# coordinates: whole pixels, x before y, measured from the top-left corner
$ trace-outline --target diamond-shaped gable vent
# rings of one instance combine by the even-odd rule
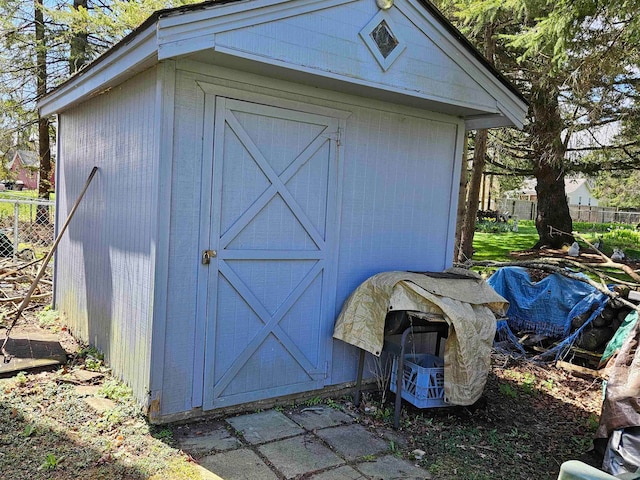
[[[386,13],[381,11],[359,32],[360,36],[382,68],[385,72],[405,49],[406,45],[393,31],[397,31]]]
[[[384,58],[387,58],[398,45],[398,41],[397,40],[390,30],[385,20],[383,20],[371,33],[370,35],[376,44],[380,52]]]

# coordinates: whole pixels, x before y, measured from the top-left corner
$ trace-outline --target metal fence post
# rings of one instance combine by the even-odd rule
[[[19,247],[19,240],[18,236],[19,226],[19,203],[15,201],[14,206],[14,232],[13,238],[14,242],[13,253],[13,260],[16,261]]]

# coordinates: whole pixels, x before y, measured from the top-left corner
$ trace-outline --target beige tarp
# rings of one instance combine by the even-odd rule
[[[450,327],[444,357],[445,397],[450,404],[469,405],[477,401],[482,394],[490,366],[490,354],[496,327],[496,314],[505,315],[509,303],[477,275],[462,269],[449,270],[467,278],[437,278],[418,273],[402,272],[384,272],[371,277],[358,287],[346,301],[336,322],[333,337],[380,356],[383,347],[385,319],[390,310],[408,310],[439,314],[446,320]]]

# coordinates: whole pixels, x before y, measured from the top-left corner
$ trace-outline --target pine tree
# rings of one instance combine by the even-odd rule
[[[572,224],[564,191],[564,176],[570,169],[579,170],[584,167],[581,157],[568,155],[573,149],[570,142],[577,134],[590,132],[593,137],[597,128],[622,120],[636,111],[635,93],[638,82],[638,51],[639,23],[636,17],[638,1],[580,1],[511,0],[498,2],[491,0],[463,0],[454,4],[445,0],[443,4],[459,27],[482,48],[484,27],[494,24],[497,34],[496,65],[514,81],[530,100],[529,120],[522,135],[501,132],[490,136],[489,151],[501,151],[501,162],[508,164],[510,155],[517,163],[527,162],[537,180],[538,214],[536,221],[539,239],[535,247],[558,247],[571,241]]]

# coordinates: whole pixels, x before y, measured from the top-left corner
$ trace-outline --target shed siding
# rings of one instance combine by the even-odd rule
[[[450,241],[450,212],[456,208],[452,203],[452,180],[454,172],[458,127],[453,119],[451,123],[361,108],[354,109],[347,131],[345,146],[345,165],[337,291],[336,316],[347,297],[359,284],[376,273],[394,270],[423,271],[440,271],[450,266],[447,250]],[[356,349],[335,340],[332,384],[355,380]]]
[[[161,415],[183,412],[202,405],[201,389],[204,336],[197,316],[206,314],[198,304],[195,293],[206,294],[198,280],[200,268],[199,257],[200,240],[205,233],[200,231],[200,197],[202,148],[204,95],[197,83],[199,81],[271,95],[351,112],[342,137],[339,158],[344,174],[342,196],[336,315],[345,299],[358,284],[372,274],[385,270],[441,270],[447,266],[447,252],[452,193],[456,145],[461,121],[455,118],[429,114],[410,109],[312,89],[313,96],[303,95],[306,88],[274,80],[202,65],[184,63],[178,65],[176,89],[174,163],[172,173],[172,192],[167,331]],[[341,342],[335,341],[331,384],[354,380],[355,358],[353,350]],[[214,73],[228,78],[213,78]]]
[[[383,87],[403,90],[413,95],[417,92],[430,98],[439,99],[482,109],[496,110],[496,100],[452,59],[445,44],[435,44],[440,35],[429,24],[422,25],[429,38],[421,31],[402,12],[400,7],[391,9],[382,16],[392,25],[392,30],[399,40],[406,43],[406,49],[386,72],[382,69],[358,34],[380,12],[374,1],[368,2],[355,2],[281,20],[216,34],[216,47],[257,55],[264,58],[266,62],[276,60],[296,66],[306,66],[317,70],[377,84]]]
[[[149,384],[153,278],[154,272],[151,255],[156,207],[153,203],[157,163],[155,144],[158,139],[158,122],[155,114],[156,68],[146,71],[123,84],[60,115],[59,149],[61,157],[57,194],[60,219],[64,219],[73,205],[92,167],[98,166],[99,170],[59,247],[56,260],[56,306],[64,316],[73,334],[101,350],[115,374],[127,380],[142,403],[146,403]]]

